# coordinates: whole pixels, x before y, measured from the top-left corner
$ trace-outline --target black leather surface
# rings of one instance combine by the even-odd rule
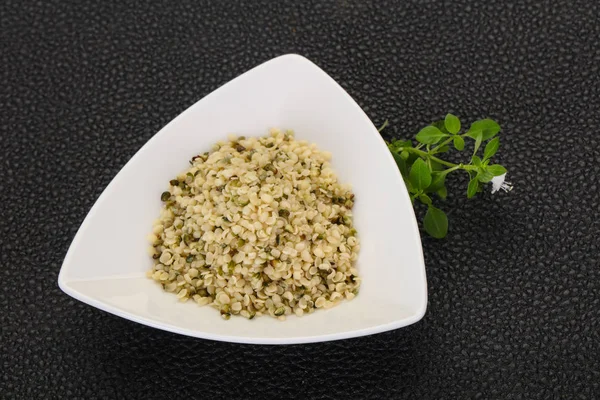
[[[596,1],[502,2],[435,1],[377,2],[346,0],[331,2],[119,2],[4,1],[0,7],[0,105],[1,209],[0,232],[0,399],[54,399],[309,398],[522,399],[600,399],[600,258],[598,245],[600,201],[600,9]],[[502,145],[498,158],[509,170],[514,192],[466,201],[464,180],[456,179],[445,209],[451,211],[449,239],[442,241],[424,239],[429,288],[429,307],[425,319],[411,327],[375,336],[330,343],[282,347],[234,345],[187,338],[138,325],[83,305],[62,293],[56,285],[60,265],[75,232],[99,194],[129,158],[165,124],[197,100],[256,64],[288,52],[302,53],[325,69],[354,97],[376,124],[391,119],[385,135],[410,136],[425,124],[451,111],[469,121],[489,115],[503,125]]]

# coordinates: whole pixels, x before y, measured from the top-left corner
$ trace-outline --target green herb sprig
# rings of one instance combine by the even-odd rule
[[[434,195],[443,200],[447,198],[447,189],[445,183],[447,175],[455,171],[465,171],[470,178],[466,191],[467,197],[471,198],[482,191],[484,185],[493,181],[493,192],[500,188],[506,191],[513,189],[508,183],[504,183],[504,176],[507,172],[506,168],[499,164],[491,164],[490,161],[499,149],[500,141],[497,135],[501,129],[498,123],[490,119],[484,119],[473,122],[466,132],[461,133],[461,122],[454,114],[447,114],[444,120],[438,121],[420,130],[415,138],[418,143],[414,146],[411,140],[393,140],[387,144],[398,166],[410,195],[413,206],[416,200],[428,207],[423,222],[423,228],[430,236],[440,239],[446,237],[448,230],[448,219],[444,211],[434,206]],[[449,151],[451,146],[460,152],[465,151],[465,140],[472,140],[474,144],[469,163],[456,164],[442,159],[440,155]],[[380,132],[388,125],[386,120],[379,130]],[[483,145],[483,155],[481,150]]]

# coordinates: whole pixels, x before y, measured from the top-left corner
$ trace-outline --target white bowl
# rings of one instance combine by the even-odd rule
[[[74,298],[105,311],[142,324],[177,333],[206,339],[257,344],[286,344],[325,341],[368,335],[402,327],[420,320],[425,313],[427,300],[426,278],[419,231],[408,194],[394,160],[372,122],[349,95],[331,78],[313,63],[298,55],[285,55],[265,63],[231,81],[196,103],[172,121],[143,146],[110,183],[90,211],[72,242],[61,269],[58,282],[61,289]],[[209,306],[199,307],[192,301],[180,303],[173,294],[163,292],[159,286],[144,275],[153,263],[147,253],[146,237],[161,208],[160,196],[171,178],[186,168],[190,159],[230,133],[249,136],[265,135],[270,127],[293,129],[298,139],[306,139],[333,154],[332,164],[342,182],[352,184],[356,197],[354,214],[361,245],[357,266],[363,281],[358,297],[336,307],[301,317],[291,316],[284,322],[266,316],[250,321],[240,317],[223,320],[217,311]]]

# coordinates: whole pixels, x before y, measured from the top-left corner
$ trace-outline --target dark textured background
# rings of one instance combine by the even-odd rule
[[[595,1],[518,2],[418,1],[369,3],[355,0],[328,2],[248,2],[244,4],[189,1],[156,3],[108,1],[85,5],[54,1],[4,1],[0,6],[0,155],[1,159],[0,204],[0,398],[124,398],[131,399],[228,398],[417,398],[424,399],[503,398],[600,398],[600,261],[598,244],[600,201],[600,9]],[[187,107],[235,76],[270,58],[289,52],[304,54],[331,74],[360,104],[376,124],[391,119],[386,135],[410,136],[425,124],[451,111],[469,121],[490,115],[504,126],[498,161],[508,166],[515,191],[466,201],[464,182],[458,179],[444,209],[451,210],[451,230],[447,241],[424,240],[429,288],[429,309],[424,319],[411,327],[379,335],[337,342],[285,347],[250,346],[211,342],[174,335],[123,320],[82,304],[61,293],[56,283],[59,267],[76,230],[99,194],[124,164],[152,135]]]

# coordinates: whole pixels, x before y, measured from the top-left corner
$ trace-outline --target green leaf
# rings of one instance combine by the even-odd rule
[[[426,163],[423,159],[419,158],[414,163],[410,170],[409,177],[410,181],[415,189],[419,190],[423,190],[427,188],[431,183],[432,179],[430,170]]]
[[[430,205],[432,202],[431,198],[427,195],[425,194],[421,194],[420,196],[419,194],[419,199],[423,204]]]
[[[482,163],[480,158],[478,156],[474,155],[472,158],[472,164],[475,166],[480,167]]]
[[[392,141],[392,142],[388,144],[388,148],[392,151],[400,151],[404,148],[408,148],[412,147],[412,142],[408,140],[405,141],[396,139]]]
[[[446,134],[450,134],[449,133],[446,128],[444,120],[441,120],[434,122],[430,125],[434,126],[444,133]]]
[[[406,160],[404,159],[399,155],[395,152],[392,152],[392,154],[400,171],[404,178],[408,176],[408,169],[406,164]]]
[[[429,187],[427,188],[429,192],[435,192],[444,187],[445,183],[446,174],[440,173],[434,173],[432,176],[432,181]]]
[[[488,142],[485,147],[484,152],[484,159],[487,160],[491,158],[491,157],[495,155],[499,148],[500,142],[498,137],[496,137]]]
[[[482,133],[482,130],[474,130],[470,129],[465,135],[468,137],[473,138],[471,139],[476,139],[478,134]]]
[[[494,176],[499,176],[504,174],[508,172],[507,171],[506,168],[501,165],[497,164],[495,164],[487,167],[487,171],[493,175]]]
[[[474,179],[471,179],[468,185],[467,193],[467,197],[470,198],[472,198],[477,192],[479,185],[478,181],[475,177]]]
[[[448,132],[453,133],[451,134],[456,134],[460,131],[461,125],[460,121],[455,115],[448,113],[445,118],[444,124]]]
[[[448,151],[449,150],[449,146],[447,145],[443,145],[435,150],[435,153],[444,153]]]
[[[485,171],[481,171],[477,176],[477,178],[480,182],[484,183],[487,183],[491,181],[494,176],[493,174],[486,170],[483,170]]]
[[[407,158],[406,163],[408,170],[410,170],[410,169],[416,160],[420,158],[418,155],[411,153],[408,159]],[[408,178],[408,175],[407,176]]]
[[[396,139],[392,141],[392,145],[399,147],[412,147],[412,142],[409,140],[402,140]]]
[[[443,199],[446,199],[447,195],[447,189],[445,186],[441,188],[436,192],[439,197]]]
[[[430,159],[431,170],[434,172],[441,171],[446,169],[446,167],[439,163],[434,160],[432,160]]]
[[[389,122],[390,121],[386,120],[385,121],[382,126],[378,129],[378,132],[380,132],[387,127],[387,126]]]
[[[431,125],[429,125],[422,129],[416,136],[416,140],[424,144],[435,144],[445,137],[450,136],[445,134],[437,128]]]
[[[429,204],[428,210],[424,218],[423,225],[426,232],[431,236],[438,239],[444,238],[447,234],[448,228],[448,220],[446,214],[441,210]]]
[[[476,139],[475,143],[474,150],[473,154],[475,155],[478,151],[481,145],[483,139],[483,135],[480,131],[475,138]]]
[[[469,136],[475,139],[477,134],[474,132],[481,131],[483,135],[482,139],[487,140],[493,137],[500,131],[500,127],[498,123],[490,119],[482,119],[484,120],[479,120],[472,123],[467,134]]]
[[[459,151],[462,151],[464,148],[465,144],[464,139],[460,136],[455,136],[453,139],[453,143],[455,148]]]

